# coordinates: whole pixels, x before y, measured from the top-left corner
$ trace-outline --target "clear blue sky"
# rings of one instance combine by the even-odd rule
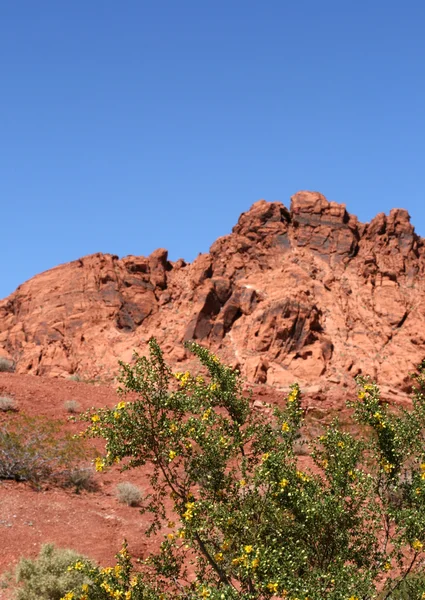
[[[265,0],[71,0],[18,0],[0,3],[0,146],[1,258],[0,299],[30,277],[56,265],[95,252],[146,255],[158,247],[168,247],[170,258],[191,260],[236,223],[239,214],[260,198],[288,203],[291,195],[301,189],[318,190],[333,200],[346,203],[348,210],[366,222],[379,212],[401,207],[408,209],[418,232],[425,237],[425,0]]]

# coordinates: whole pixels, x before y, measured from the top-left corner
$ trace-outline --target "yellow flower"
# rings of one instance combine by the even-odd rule
[[[279,485],[283,490],[289,483],[289,481],[287,479],[283,478],[279,483]]]
[[[221,549],[225,551],[229,550],[230,544],[229,542],[225,540],[221,545]]]
[[[65,594],[65,596],[60,600],[73,600],[75,597],[73,592],[69,592]]]
[[[323,459],[322,464],[322,465],[325,470],[328,466],[328,464],[329,464],[327,459]]]
[[[201,589],[200,594],[202,598],[208,598],[210,595],[211,593],[204,585]]]
[[[176,424],[174,423],[173,422],[170,426],[170,431],[174,433],[178,430],[178,428]]]
[[[412,544],[413,549],[417,552],[420,552],[423,548],[424,544],[420,541],[417,538]]]
[[[242,487],[246,486],[246,481],[245,479],[241,479],[239,482],[239,486]]]
[[[288,402],[290,403],[294,402],[297,398],[298,397],[298,393],[297,390],[293,390],[288,396]]]
[[[123,409],[126,405],[127,403],[123,401],[119,402],[116,408],[118,409],[116,410],[120,410]]]
[[[268,583],[266,587],[270,592],[277,593],[278,589],[278,583],[274,583],[270,582],[271,583]]]
[[[391,568],[391,564],[390,562],[386,562],[383,566],[384,571],[389,571]]]
[[[360,390],[358,393],[358,398],[360,399],[364,399],[366,395],[365,391],[364,390]]]
[[[421,463],[420,467],[421,469],[421,471],[425,472],[425,463]]]
[[[248,554],[252,553],[253,549],[252,545],[246,545],[245,547],[244,545],[244,550],[246,554]]]
[[[82,590],[83,592],[87,592],[89,589],[89,588],[88,584],[83,584],[82,586]]]
[[[95,460],[95,469],[97,472],[101,472],[104,470],[105,464],[102,458],[98,457]]]
[[[99,415],[96,414],[92,416],[91,419],[92,422],[96,422],[100,421],[100,419]]]
[[[113,415],[115,419],[119,419],[121,415],[120,414],[118,411],[114,411]]]
[[[358,596],[349,596],[351,597],[347,600],[359,600]]]
[[[209,387],[210,391],[216,391],[218,388],[218,384],[216,383],[212,383]]]
[[[339,441],[337,445],[337,446],[342,449],[346,446],[345,445],[343,441]]]
[[[202,416],[202,421],[204,421],[208,420],[211,414],[211,410],[210,408],[206,410]]]
[[[387,461],[383,461],[382,464],[384,471],[388,473],[392,473],[390,472],[395,468],[393,464],[392,464]]]
[[[167,524],[168,527],[170,528],[174,528],[175,526],[175,522],[173,521],[169,521]]]
[[[285,422],[283,423],[281,428],[282,432],[288,432],[290,428],[287,422]]]
[[[169,456],[170,460],[173,460],[177,455],[177,453],[175,451],[171,450],[169,452]]]
[[[260,563],[259,559],[257,558],[256,558],[252,560],[251,565],[253,569],[254,567],[254,569],[258,567]]]
[[[219,553],[216,553],[214,557],[217,562],[222,562],[224,560],[223,553],[221,552],[217,552]]]
[[[264,453],[262,456],[262,461],[264,462],[269,458],[270,454],[267,452],[268,453]]]
[[[174,534],[172,533],[168,533],[167,536],[169,540],[173,540],[174,538]]]
[[[232,565],[234,566],[238,566],[240,563],[242,559],[239,557],[235,557],[237,558],[232,559]]]

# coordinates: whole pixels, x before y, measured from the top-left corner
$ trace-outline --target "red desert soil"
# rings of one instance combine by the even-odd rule
[[[0,481],[0,573],[13,566],[22,555],[35,557],[43,543],[52,542],[61,547],[70,547],[104,564],[110,563],[126,537],[133,553],[138,556],[143,555],[147,546],[142,533],[146,520],[139,512],[138,507],[128,507],[118,502],[115,496],[115,485],[121,481],[129,481],[144,489],[144,478],[142,473],[132,472],[122,474],[116,469],[105,474],[95,474],[100,490],[88,493],[84,491],[77,495],[74,491],[51,487],[39,492],[27,484],[8,481]],[[64,407],[65,402],[72,399],[78,401],[83,411],[91,407],[111,406],[117,403],[117,396],[113,388],[48,378],[0,373],[0,396],[13,397],[19,406],[19,412],[31,415],[45,415],[52,419],[67,419],[68,414]],[[70,424],[71,429],[79,430],[83,428],[84,423]],[[0,413],[0,419],[15,418],[11,413]]]

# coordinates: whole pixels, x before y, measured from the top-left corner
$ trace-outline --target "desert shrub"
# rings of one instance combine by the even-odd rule
[[[14,372],[15,368],[15,366],[14,362],[4,357],[0,357],[0,372]]]
[[[18,410],[18,406],[16,402],[13,398],[9,397],[5,396],[7,397],[0,397],[0,411],[5,412],[13,411],[17,411]]]
[[[78,401],[74,400],[69,400],[64,402],[64,407],[67,412],[71,414],[75,414],[80,412],[80,405]]]
[[[82,380],[80,375],[77,373],[75,373],[71,375],[70,374],[69,378],[71,381],[80,382]]]
[[[76,493],[79,493],[84,490],[90,492],[95,492],[98,488],[97,480],[96,482],[93,469],[91,465],[90,467],[76,467],[64,472],[62,478],[64,486],[74,488]]]
[[[412,600],[425,597],[420,575],[425,556],[425,362],[420,367],[415,382],[412,410],[391,410],[380,398],[379,388],[366,378],[358,378],[358,399],[350,405],[357,431],[342,427],[335,418],[309,446],[309,456],[303,457],[303,468],[293,449],[304,432],[302,397],[297,384],[292,386],[282,408],[267,416],[253,410],[251,398],[244,393],[239,373],[224,364],[206,349],[193,342],[187,345],[205,367],[203,374],[171,373],[155,340],[149,342],[149,357],[136,356],[134,365],[121,364],[121,393],[132,392],[131,401],[121,400],[113,409],[106,408],[81,416],[90,423],[86,435],[106,440],[106,454],[95,461],[98,472],[119,461],[124,470],[145,466],[152,493],[143,500],[141,509],[153,515],[146,534],[162,536],[160,548],[143,563],[141,573],[135,573],[125,544],[114,569],[83,569],[92,578],[87,590],[74,591],[77,600],[100,600],[108,596],[135,600],[179,598],[190,600],[197,598],[259,600],[282,597],[288,600],[373,600],[384,587],[383,599],[396,598],[409,585]]]
[[[49,420],[43,417],[29,417],[23,415],[16,419],[0,424],[0,479],[13,479],[19,481],[28,481],[36,485],[46,480],[54,481],[58,483],[66,482],[67,476],[87,455],[86,447],[82,440],[76,439],[70,434],[63,431],[62,424],[58,421]]]
[[[116,487],[116,494],[119,501],[130,506],[137,506],[140,502],[142,498],[142,493],[140,489],[135,485],[129,482],[121,482]]]
[[[83,561],[87,565],[92,564],[86,558],[72,550],[57,548],[52,544],[47,544],[42,546],[38,557],[34,559],[22,558],[16,568],[16,577],[17,587],[14,595],[15,600],[60,600],[64,595],[77,586],[81,588],[89,579],[78,569],[67,570],[71,565],[75,565],[79,561]]]

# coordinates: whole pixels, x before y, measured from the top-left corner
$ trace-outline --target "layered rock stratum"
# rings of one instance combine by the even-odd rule
[[[207,254],[200,254],[190,265],[183,260],[169,261],[166,249],[157,250],[147,257],[98,254],[87,256],[35,276],[0,303],[0,355],[15,360],[17,373],[61,377],[77,374],[84,379],[112,379],[118,369],[118,359],[130,361],[134,349],[144,354],[147,341],[153,334],[161,344],[170,363],[181,371],[192,366],[192,359],[183,346],[183,341],[192,339],[213,349],[227,362],[240,369],[248,382],[283,390],[295,380],[315,394],[325,393],[329,386],[350,387],[356,374],[369,374],[383,386],[399,392],[409,392],[411,381],[408,375],[425,356],[425,241],[416,234],[405,209],[393,209],[388,216],[382,213],[365,225],[346,211],[345,205],[329,201],[317,192],[300,192],[291,198],[290,209],[278,202],[258,201],[240,218],[232,233],[215,241]]]

